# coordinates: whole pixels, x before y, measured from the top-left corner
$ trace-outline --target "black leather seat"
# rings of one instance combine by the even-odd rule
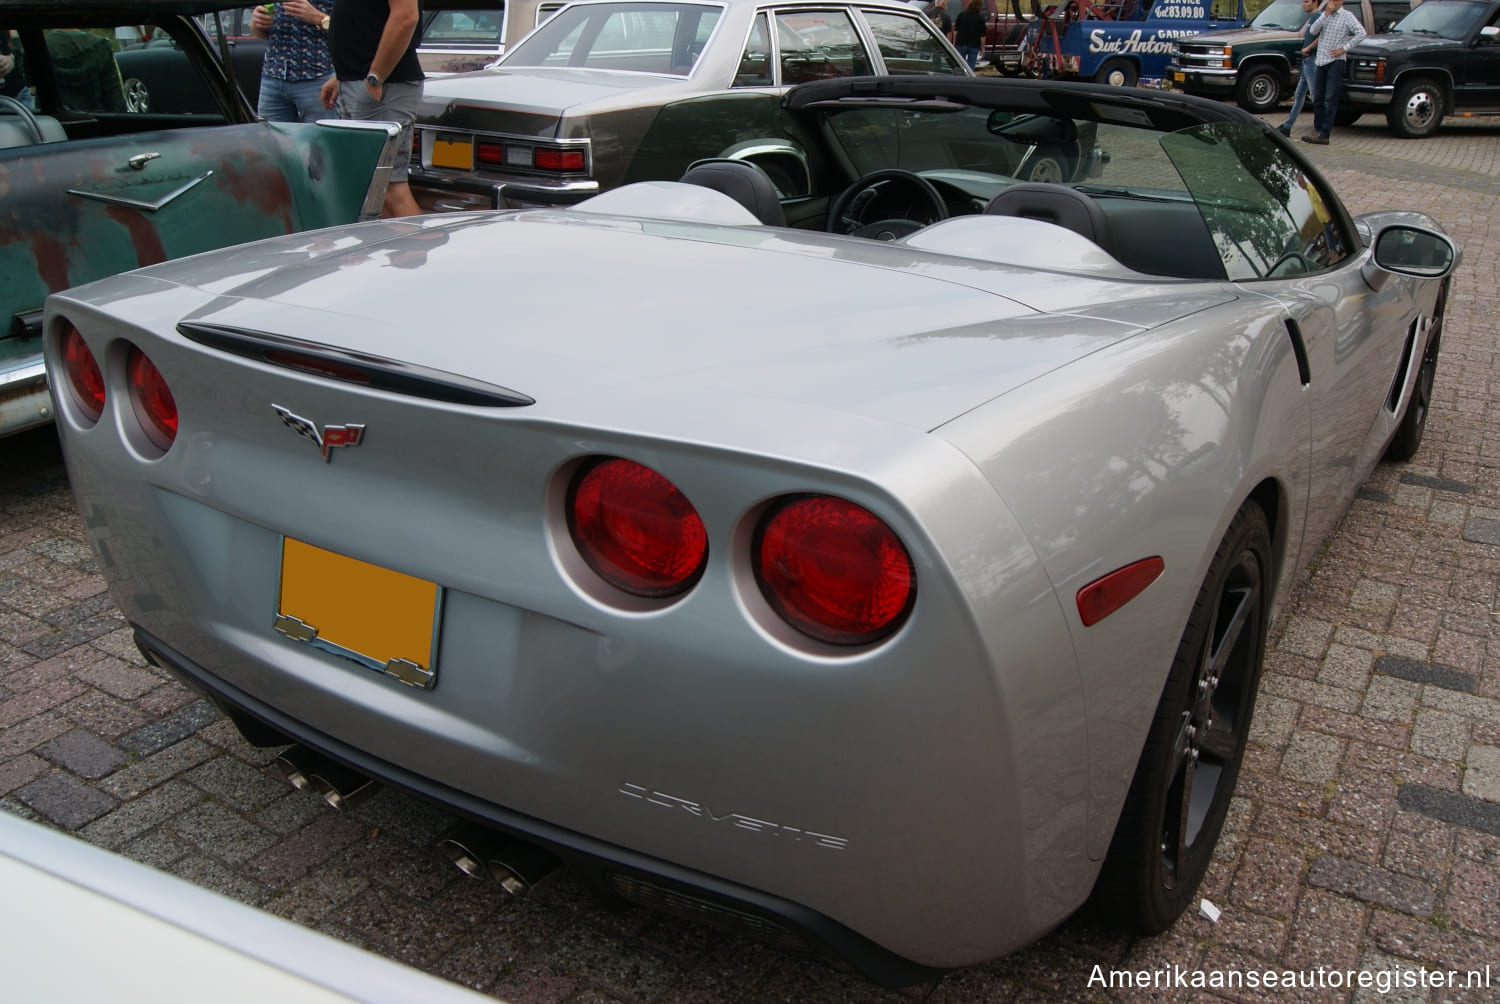
[[[985,209],[985,214],[1030,218],[1061,226],[1087,238],[1112,255],[1116,254],[1115,243],[1108,219],[1097,202],[1089,196],[1064,185],[1050,183],[1026,182],[1011,185],[994,197]]]
[[[711,159],[694,162],[678,181],[715,190],[730,196],[751,212],[763,225],[786,227],[786,219],[776,190],[770,179],[762,169],[746,161],[723,159]]]

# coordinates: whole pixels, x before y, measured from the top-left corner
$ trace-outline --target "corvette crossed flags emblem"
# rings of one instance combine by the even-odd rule
[[[302,417],[279,405],[272,403],[271,406],[286,427],[319,446],[325,464],[331,460],[331,449],[360,445],[365,428],[363,424],[329,425],[320,429],[314,422]]]

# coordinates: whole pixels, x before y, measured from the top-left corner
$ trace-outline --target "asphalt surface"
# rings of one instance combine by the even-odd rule
[[[455,820],[445,812],[389,788],[344,814],[295,789],[206,704],[140,660],[97,572],[50,428],[0,441],[0,806],[329,934],[518,1004],[605,1002],[1246,1000],[1489,1001],[1500,999],[1500,453],[1496,290],[1500,269],[1500,118],[1455,122],[1429,141],[1396,140],[1373,115],[1307,151],[1356,212],[1393,207],[1425,210],[1461,242],[1466,258],[1452,286],[1435,397],[1423,447],[1410,464],[1379,467],[1291,600],[1274,630],[1244,775],[1202,895],[1220,911],[1216,922],[1191,913],[1158,938],[1129,937],[1079,917],[1024,952],[899,991],[880,990],[842,968],[638,909],[605,911],[566,874],[525,899],[509,899],[494,882],[464,877],[435,850]],[[1275,990],[1183,986],[1267,970],[1314,985]],[[1152,989],[1107,988],[1110,970],[1144,971]],[[1489,987],[1466,987],[1467,973],[1488,968]]]

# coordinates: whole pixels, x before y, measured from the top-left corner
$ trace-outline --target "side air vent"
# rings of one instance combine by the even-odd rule
[[[1304,388],[1310,385],[1310,370],[1306,346],[1298,323],[1292,319],[1286,319],[1286,327],[1296,360],[1301,384]]]
[[[405,395],[456,404],[489,407],[519,407],[534,404],[535,399],[513,390],[457,374],[283,336],[199,322],[181,322],[177,332],[194,342],[236,355],[330,379]]]
[[[1416,345],[1418,322],[1414,320],[1409,328],[1404,344],[1399,367],[1389,391],[1386,403],[1386,409],[1394,415],[1401,401],[1401,395],[1411,366]]]

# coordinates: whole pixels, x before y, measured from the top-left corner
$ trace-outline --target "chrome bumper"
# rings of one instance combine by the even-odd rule
[[[28,360],[9,370],[0,373],[0,436],[7,436],[53,421],[53,407],[44,362],[38,357],[33,360]]]
[[[600,193],[599,183],[592,179],[548,185],[511,181],[491,181],[469,177],[457,178],[434,175],[413,170],[408,174],[412,192],[425,210],[441,212],[568,206]]]

